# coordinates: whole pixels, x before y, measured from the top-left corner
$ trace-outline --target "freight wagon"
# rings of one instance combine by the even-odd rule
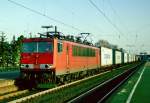
[[[124,63],[127,63],[128,61],[128,54],[126,53],[124,53]]]
[[[108,66],[112,65],[112,60],[113,58],[112,53],[112,49],[104,47],[100,47],[101,50],[100,51],[101,61],[100,59],[101,63],[100,65],[103,66]]]
[[[116,50],[115,53],[115,64],[121,64],[121,52]]]
[[[128,62],[132,62],[132,55],[130,54],[128,54]]]

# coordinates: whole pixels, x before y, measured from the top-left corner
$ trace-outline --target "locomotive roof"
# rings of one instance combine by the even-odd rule
[[[22,40],[24,41],[22,42],[38,42],[45,41],[49,42],[54,40],[56,38],[26,38]],[[73,45],[85,47],[88,47],[97,49],[99,47],[91,46],[93,45],[88,45],[80,43],[70,41],[64,40],[59,39],[57,38],[59,41],[67,42]]]
[[[45,41],[50,42],[54,40],[55,39],[57,39],[55,38],[25,38],[24,37],[23,42],[40,42]],[[73,45],[77,46],[88,47],[97,49],[103,47],[105,46],[97,47],[90,45],[88,45],[80,43],[70,41],[59,39],[57,38],[60,42],[61,41],[67,42]],[[123,51],[118,50],[114,49],[117,51],[123,52]],[[124,53],[128,53],[126,52],[124,50]],[[104,47],[107,48],[109,47]],[[111,49],[113,48],[108,48]]]
[[[90,45],[88,45],[80,43],[70,41],[62,40],[63,41],[64,41],[76,46],[88,47],[98,49],[100,48]]]
[[[23,42],[33,42],[46,41],[52,41],[54,39],[50,38],[27,38],[23,39]]]

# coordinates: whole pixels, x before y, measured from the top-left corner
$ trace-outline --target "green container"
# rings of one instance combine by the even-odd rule
[[[116,63],[116,52],[115,54],[116,50],[114,49],[112,49],[112,64],[115,65]]]
[[[121,51],[121,62],[123,65],[124,61],[124,53],[125,52]]]

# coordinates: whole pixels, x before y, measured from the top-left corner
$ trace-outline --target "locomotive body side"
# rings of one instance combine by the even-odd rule
[[[57,49],[60,42],[61,43],[62,51],[60,52],[57,51],[57,53],[55,55],[57,59],[55,60],[56,62],[56,75],[63,75],[65,74],[78,72],[85,71],[91,69],[95,69],[99,67],[100,65],[99,52],[99,48],[89,46],[85,45],[72,42],[61,40],[56,40],[57,42]]]

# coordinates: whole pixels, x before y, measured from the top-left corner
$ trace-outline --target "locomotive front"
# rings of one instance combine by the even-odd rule
[[[28,39],[24,39],[23,42],[21,57],[20,62],[21,67],[20,70],[23,77],[23,78],[32,79],[36,79],[36,77],[39,81],[41,78],[45,78],[43,76],[47,75],[51,76],[54,75],[53,60],[53,40],[49,38],[32,38]]]

